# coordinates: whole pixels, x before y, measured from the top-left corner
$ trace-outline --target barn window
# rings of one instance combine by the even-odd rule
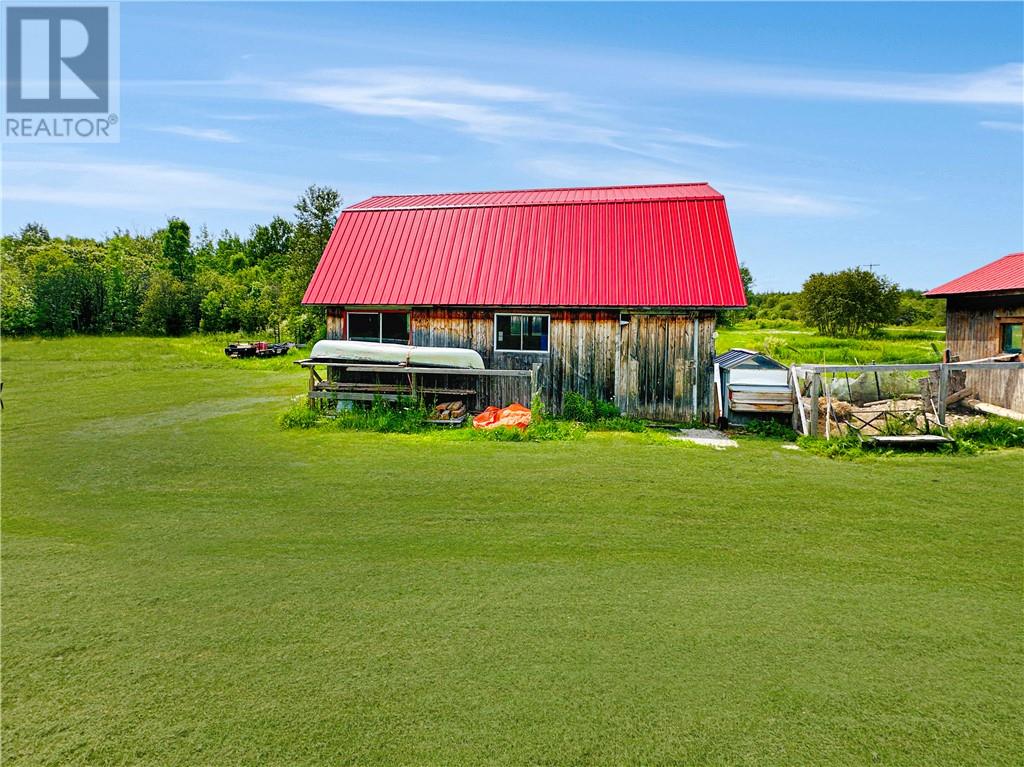
[[[1019,354],[1022,350],[1022,330],[1024,330],[1024,323],[1005,323],[1001,325],[1001,352],[1008,353]]]
[[[549,315],[508,314],[495,314],[495,349],[500,351],[548,353],[549,325]]]
[[[409,314],[402,312],[347,312],[347,334],[349,340],[401,344],[409,344]]]

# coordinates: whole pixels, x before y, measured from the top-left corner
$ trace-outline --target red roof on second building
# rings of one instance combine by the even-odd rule
[[[625,307],[729,307],[746,305],[724,197],[706,183],[641,186],[602,187],[374,197],[343,210],[302,302],[317,305],[386,305]]]
[[[939,297],[953,295],[998,292],[1024,291],[1024,252],[1010,254],[926,292],[927,296]]]

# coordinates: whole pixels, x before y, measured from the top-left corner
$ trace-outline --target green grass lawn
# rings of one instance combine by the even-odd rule
[[[753,438],[727,453],[643,435],[591,434],[576,443],[509,443],[279,429],[275,418],[303,388],[304,376],[281,361],[228,361],[210,340],[77,339],[6,342],[3,347],[3,755],[5,764],[230,765],[397,764],[1018,765],[1022,755],[1024,518],[1020,488],[1024,451],[1003,451],[974,456],[830,461]]]
[[[865,338],[838,339],[819,335],[816,330],[795,322],[740,321],[731,327],[719,327],[716,346],[719,353],[735,347],[765,351],[784,363],[825,364],[912,363],[932,363],[940,361],[945,342],[945,331],[940,328],[897,327],[881,329],[877,337]]]

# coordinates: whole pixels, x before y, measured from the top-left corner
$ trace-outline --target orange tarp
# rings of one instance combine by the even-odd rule
[[[473,419],[473,428],[486,429],[501,427],[515,427],[525,429],[531,422],[531,410],[517,403],[502,409],[492,406],[487,408]]]

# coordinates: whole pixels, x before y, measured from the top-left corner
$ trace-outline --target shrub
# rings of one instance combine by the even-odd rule
[[[954,426],[950,430],[950,435],[959,443],[964,442],[982,448],[999,448],[1024,447],[1024,424],[1013,420],[1004,418],[993,417],[987,419],[973,421]]]
[[[531,412],[531,418],[534,422],[546,419],[546,409],[538,391],[533,393],[530,406]]]
[[[767,419],[761,420],[754,420],[744,425],[744,430],[750,434],[768,438],[780,439],[792,441],[796,439],[797,433],[788,425],[775,420]]]
[[[621,417],[621,412],[615,403],[594,398],[588,399],[576,392],[567,392],[563,398],[562,411],[562,417],[567,420],[588,424],[593,424],[601,420],[613,419]]]
[[[562,405],[562,417],[567,420],[578,421],[583,423],[592,422],[595,418],[594,409],[592,401],[585,398],[580,394],[571,390],[564,395]]]
[[[181,335],[191,329],[186,287],[179,280],[165,272],[158,272],[152,277],[140,310],[140,326],[144,332],[154,335]]]
[[[593,408],[596,421],[621,418],[622,414],[620,408],[613,402],[594,399],[593,402]]]

